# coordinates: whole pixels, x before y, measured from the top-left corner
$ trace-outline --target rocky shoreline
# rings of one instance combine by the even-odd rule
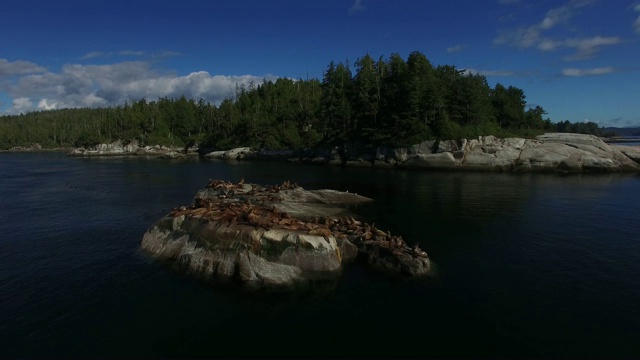
[[[201,155],[205,158],[229,160],[283,160],[291,162],[340,166],[352,166],[386,168],[477,171],[519,172],[550,172],[571,173],[594,172],[640,172],[640,146],[609,145],[596,136],[570,133],[547,133],[534,139],[516,138],[499,139],[494,136],[482,136],[475,139],[450,140],[442,141],[430,140],[405,148],[395,148],[380,147],[371,152],[344,149],[296,151],[290,150],[257,150],[246,147],[223,151],[214,151],[208,152],[204,149],[199,150]]]
[[[174,208],[171,212],[149,228],[143,237],[141,244],[142,249],[180,271],[207,282],[222,283],[236,283],[247,289],[289,289],[335,281],[346,263],[359,259],[372,268],[407,277],[422,277],[430,274],[431,262],[427,254],[416,245],[409,247],[402,238],[355,219],[351,211],[353,207],[371,202],[371,199],[355,194],[328,189],[307,190],[288,182],[273,186],[264,186],[240,182],[236,184],[214,179],[207,186],[196,193],[193,204]]]
[[[296,163],[336,166],[440,170],[453,171],[530,172],[584,173],[589,172],[640,172],[640,146],[630,146],[614,142],[608,143],[595,136],[569,133],[548,133],[532,139],[524,138],[498,138],[494,136],[481,136],[475,139],[449,140],[430,140],[405,148],[380,147],[366,150],[346,147],[336,147],[332,149],[273,150],[242,147],[221,151],[214,151],[196,146],[187,148],[160,146],[142,146],[135,140],[125,144],[121,141],[68,151],[68,155],[81,157],[100,156],[133,156],[137,155],[175,159],[198,157],[206,159],[252,161],[250,160],[284,161]],[[17,147],[4,151],[17,152],[46,151],[37,144],[30,147]]]
[[[172,147],[168,147],[163,145],[147,146],[141,146],[137,140],[133,140],[125,144],[119,140],[109,144],[99,144],[95,146],[87,148],[82,147],[74,149],[68,153],[68,155],[81,157],[96,156],[125,156],[136,155],[157,156],[163,158],[169,158],[173,159],[180,158],[185,158],[189,156],[198,156],[197,147],[190,148]]]

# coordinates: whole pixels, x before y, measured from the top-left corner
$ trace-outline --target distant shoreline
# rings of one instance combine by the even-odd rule
[[[636,142],[640,142],[640,137],[611,137],[609,138],[600,138],[606,143],[619,143]]]
[[[68,153],[76,149],[75,147],[60,147],[52,148],[40,147],[37,143],[31,147],[18,146],[7,149],[0,149],[0,153],[9,153],[32,152],[64,152]],[[620,136],[622,137],[599,137],[602,141],[609,144],[614,143],[633,143],[637,142],[640,143],[640,136],[628,137]],[[97,155],[98,156],[106,156],[123,155],[127,156],[134,155],[160,155],[158,154],[153,154],[142,152],[138,153],[108,153]],[[197,152],[189,152],[184,155],[197,155]]]

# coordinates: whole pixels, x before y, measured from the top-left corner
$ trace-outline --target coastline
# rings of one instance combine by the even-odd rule
[[[494,136],[480,136],[475,139],[445,140],[429,140],[404,148],[393,148],[382,146],[372,149],[360,149],[355,146],[344,145],[340,147],[285,150],[254,149],[250,147],[243,147],[226,150],[215,150],[197,147],[183,148],[160,146],[141,146],[135,140],[125,144],[119,140],[109,144],[101,144],[87,148],[65,148],[45,149],[37,144],[27,147],[15,147],[1,152],[66,152],[71,157],[108,157],[141,156],[170,159],[192,158],[246,161],[274,161],[332,166],[454,171],[493,172],[548,172],[555,173],[616,172],[640,172],[640,146],[624,144],[636,141],[623,141],[616,139],[610,143],[597,136],[571,133],[547,133],[533,138],[498,138]]]

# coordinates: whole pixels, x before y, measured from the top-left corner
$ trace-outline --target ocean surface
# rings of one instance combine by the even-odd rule
[[[640,357],[640,176],[616,174],[579,175],[431,172],[344,168],[260,162],[234,162],[140,158],[72,158],[60,153],[0,153],[0,357],[115,357],[328,356],[335,357],[360,356],[613,356]],[[248,183],[275,184],[290,180],[310,189],[333,188],[375,198],[374,204],[360,208],[362,217],[426,250],[438,267],[435,276],[420,281],[391,278],[354,263],[346,267],[334,288],[290,294],[252,294],[202,283],[172,271],[140,250],[140,241],[146,229],[175,206],[192,204],[194,193],[211,179],[237,181],[244,177]]]

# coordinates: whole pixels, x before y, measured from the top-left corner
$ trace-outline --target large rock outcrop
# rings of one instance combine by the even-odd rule
[[[590,135],[566,133],[547,133],[534,139],[514,138],[497,138],[493,136],[482,136],[476,139],[465,139],[458,141],[450,140],[437,142],[433,140],[427,141],[407,149],[378,150],[378,160],[390,162],[405,168],[423,168],[451,170],[500,171],[527,172],[604,172],[629,171],[640,171],[640,163],[637,156],[639,152],[632,147],[610,146],[596,136]]]
[[[243,147],[239,148],[236,148],[224,151],[213,151],[204,153],[203,156],[206,158],[228,160],[251,160],[257,158],[257,152],[249,147]]]
[[[194,205],[178,207],[147,230],[141,243],[143,249],[186,273],[204,280],[224,283],[237,282],[250,289],[291,288],[311,283],[335,280],[346,262],[360,258],[370,265],[393,273],[420,276],[428,274],[431,266],[428,255],[417,246],[409,248],[401,238],[354,219],[349,208],[372,200],[355,194],[330,190],[306,190],[288,182],[275,186],[263,186],[241,182],[236,184],[216,180],[197,192]]]
[[[204,156],[223,159],[258,159],[277,160],[286,159],[293,162],[335,165],[417,169],[488,171],[529,172],[640,172],[640,146],[609,145],[596,136],[570,133],[547,133],[534,139],[516,138],[498,138],[494,136],[481,136],[476,139],[448,140],[439,141],[430,140],[405,148],[378,147],[374,153],[365,153],[335,149],[324,151],[317,149],[302,151],[283,151],[253,150],[249,148],[241,148],[209,154]]]

